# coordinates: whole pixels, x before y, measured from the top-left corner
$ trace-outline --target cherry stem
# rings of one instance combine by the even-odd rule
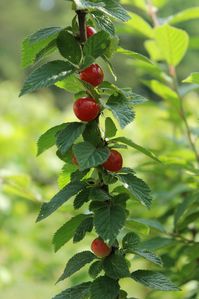
[[[85,43],[87,39],[86,28],[86,11],[82,10],[78,10],[76,11],[78,18],[79,25],[80,41],[81,43]]]

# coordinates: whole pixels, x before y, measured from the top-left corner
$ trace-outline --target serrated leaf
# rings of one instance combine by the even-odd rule
[[[102,30],[107,32],[112,35],[116,34],[115,33],[115,30],[112,20],[107,16],[100,12],[96,12],[98,11],[94,12],[93,11],[92,16],[94,21],[96,25],[99,30]]]
[[[58,148],[63,155],[68,151],[78,137],[82,134],[85,129],[86,125],[84,123],[80,122],[71,122],[73,123],[68,123],[67,127],[60,131],[57,135],[57,141],[56,141]]]
[[[102,164],[107,160],[110,153],[107,147],[99,147],[97,148],[88,142],[81,142],[83,143],[76,144],[73,146],[73,150],[74,154],[77,159],[78,163],[79,166],[81,171],[85,169],[86,169],[98,166]]]
[[[140,256],[141,257],[142,257],[151,262],[157,265],[162,266],[162,262],[161,258],[157,256],[157,255],[150,251],[145,249],[136,249],[132,250],[132,252],[133,253]]]
[[[57,38],[57,44],[60,54],[70,62],[76,65],[78,65],[80,62],[82,57],[82,53],[80,45],[72,34],[65,30],[60,32]]]
[[[53,40],[39,52],[37,54],[35,58],[35,62],[37,62],[42,59],[48,55],[49,55],[55,51],[57,50],[56,39]]]
[[[91,282],[86,282],[81,284],[80,284],[73,287],[69,288],[65,290],[59,294],[53,297],[52,299],[83,299],[87,298],[90,292],[90,290]]]
[[[102,262],[100,261],[96,261],[92,264],[91,265],[89,269],[89,275],[94,279],[96,278],[103,269],[102,266]]]
[[[145,148],[133,142],[132,140],[125,137],[118,137],[113,139],[110,141],[116,142],[120,142],[125,144],[141,152],[147,156],[151,158],[157,162],[161,162],[160,161],[152,152]]]
[[[105,272],[106,275],[111,278],[116,280],[122,278],[131,276],[130,275],[130,274],[127,263],[125,259],[125,257],[118,253],[116,253],[106,257],[103,261],[103,268]]]
[[[144,96],[137,94],[132,91],[132,89],[124,88],[120,88],[120,89],[125,96],[128,100],[131,105],[135,105],[142,104],[148,101],[149,100],[144,97]]]
[[[61,60],[56,60],[47,63],[38,68],[31,73],[26,80],[22,89],[19,96],[21,96],[34,91],[40,88],[47,87],[53,85],[54,83],[63,79],[75,72],[75,67],[68,62],[60,61]]]
[[[66,163],[62,168],[60,175],[59,173],[58,181],[58,185],[60,189],[64,187],[64,186],[70,182],[71,178],[71,173],[73,173],[77,170],[77,166],[71,163]]]
[[[110,117],[107,117],[105,121],[105,136],[106,138],[110,138],[115,136],[117,132],[117,129],[113,121]]]
[[[95,209],[94,219],[94,223],[96,231],[103,239],[107,244],[112,245],[124,224],[125,223],[126,215],[124,208],[119,205],[108,205],[104,203],[100,207]]]
[[[83,134],[84,141],[88,141],[90,143],[95,146],[98,146],[103,145],[103,141],[101,135],[100,129],[99,128],[97,119],[92,121],[88,122],[84,131]]]
[[[85,185],[85,183],[84,182],[76,181],[72,181],[57,193],[51,200],[51,201],[43,203],[42,207],[36,221],[38,222],[46,218],[54,212],[68,200],[73,196],[79,192]]]
[[[125,49],[120,47],[120,48],[117,49],[117,53],[125,55],[137,60],[147,63],[152,64],[154,63],[147,57],[139,53],[129,50]]]
[[[41,56],[41,51],[47,47],[51,42],[55,40],[62,28],[58,27],[51,27],[47,28],[41,29],[40,30],[34,33],[28,37],[23,41],[22,48],[22,67],[26,67],[32,64],[35,60],[37,56],[37,55]]]
[[[80,214],[81,215],[74,216],[61,227],[57,230],[53,237],[52,244],[53,242],[55,251],[56,252],[66,243],[72,238],[76,230],[79,225],[83,220],[87,219],[88,215]]]
[[[191,73],[190,76],[189,76],[185,79],[182,81],[185,83],[190,83],[199,84],[199,72],[194,72],[196,73]]]
[[[179,291],[179,288],[168,279],[164,274],[157,272],[146,270],[137,270],[131,274],[131,277],[136,281],[150,288],[158,290],[167,291]]]
[[[56,141],[56,134],[67,126],[67,123],[62,123],[64,124],[58,125],[56,126],[51,128],[41,135],[38,140],[37,145],[37,156],[38,156],[46,150],[55,145]]]
[[[106,14],[107,15],[114,18],[124,22],[129,20],[131,18],[127,12],[120,4],[117,0],[109,0],[102,3],[106,4],[105,5],[105,7],[99,7],[99,10]],[[98,2],[102,1],[100,0],[96,1]]]
[[[165,232],[165,228],[164,227],[159,221],[151,219],[137,218],[131,218],[133,221],[144,224],[159,231],[164,233]]]
[[[74,209],[79,209],[84,203],[89,201],[90,190],[89,188],[85,188],[79,192],[75,198],[74,201],[73,206],[74,204]]]
[[[105,201],[110,200],[111,197],[110,197],[108,193],[103,190],[99,188],[94,187],[96,188],[91,189],[90,196],[91,199],[95,201]]]
[[[178,29],[167,24],[160,26],[155,29],[155,39],[161,52],[162,57],[164,58],[169,65],[177,66],[181,61],[185,54],[187,50],[189,41],[189,37],[187,33],[184,31],[180,29]]]
[[[129,124],[134,120],[135,114],[132,109],[129,105],[128,100],[120,93],[116,93],[118,94],[113,94],[108,100],[105,106],[105,107],[109,109],[117,119],[121,127],[122,128],[123,128]]]
[[[68,77],[61,81],[56,82],[55,84],[56,86],[65,90],[68,92],[73,93],[78,93],[84,91],[85,91],[85,87],[79,79],[73,74],[69,76]]]
[[[58,282],[67,278],[74,274],[74,273],[78,271],[87,264],[92,262],[96,257],[92,252],[88,251],[84,251],[79,253],[78,253],[73,256],[68,262],[66,265],[65,269],[62,275],[61,276],[58,280]]]
[[[116,299],[119,294],[119,289],[120,289],[119,285],[117,281],[110,278],[106,276],[101,276],[94,280],[94,281],[91,286],[91,288],[90,299],[100,299],[104,298],[109,299]]]
[[[125,186],[131,194],[135,196],[135,198],[139,200],[142,204],[148,208],[150,208],[152,199],[151,195],[151,191],[147,184],[142,180],[136,177],[135,175],[131,174],[122,174],[118,175],[118,177],[125,185]]]
[[[85,219],[79,224],[79,225],[76,229],[74,234],[73,241],[75,243],[81,241],[85,236],[87,232],[91,232],[93,228],[93,217],[89,217]]]
[[[199,18],[199,7],[192,7],[187,9],[186,9],[170,17],[168,21],[170,25],[171,24],[177,24],[183,22],[188,21]]]
[[[130,232],[126,234],[123,239],[122,242],[123,249],[127,251],[128,253],[130,249],[131,250],[132,250],[136,248],[140,242],[140,239],[138,235],[133,232]]]

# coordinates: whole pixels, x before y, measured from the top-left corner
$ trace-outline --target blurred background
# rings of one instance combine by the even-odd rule
[[[68,219],[73,215],[71,202],[53,216],[41,223],[35,225],[35,221],[41,202],[49,200],[58,190],[57,178],[63,164],[55,157],[55,149],[50,150],[36,159],[36,142],[39,136],[47,129],[57,124],[74,119],[72,112],[72,96],[55,87],[44,89],[19,99],[18,95],[24,79],[29,71],[24,71],[20,65],[20,53],[22,40],[28,35],[43,27],[62,26],[69,24],[73,16],[68,2],[61,0],[37,0],[33,1],[25,0],[16,1],[12,0],[8,2],[3,0],[0,4],[0,156],[0,299],[19,299],[23,298],[40,299],[50,298],[60,290],[87,278],[84,269],[72,278],[55,286],[54,284],[64,267],[72,252],[87,249],[95,234],[86,237],[84,241],[74,245],[69,243],[61,249],[58,253],[54,254],[51,240],[54,232]],[[130,138],[135,142],[152,150],[165,161],[166,165],[158,165],[143,155],[133,150],[123,152],[125,164],[130,165],[147,181],[153,191],[154,197],[154,204],[151,211],[146,211],[138,205],[134,205],[132,213],[133,217],[146,217],[150,219],[159,219],[169,231],[172,227],[172,212],[180,201],[180,195],[190,189],[188,174],[184,174],[184,168],[194,164],[194,156],[188,147],[185,135],[178,133],[176,121],[172,123],[164,102],[143,85],[142,80],[143,71],[136,62],[123,56],[117,56],[111,60],[118,75],[118,86],[131,86],[135,91],[148,97],[151,101],[136,107],[137,116],[135,122],[120,133]],[[168,273],[172,272],[175,281],[184,282],[182,292],[165,294],[161,292],[154,293],[131,281],[125,280],[121,282],[131,295],[140,299],[149,298],[154,299],[197,298],[197,285],[195,276],[191,283],[186,284],[186,280],[179,281],[179,274],[183,277],[183,270],[188,272],[189,257],[176,265],[172,253],[181,248],[179,244],[175,246],[169,239],[163,236],[167,247],[161,250],[161,246],[152,248],[163,257],[168,265]],[[191,72],[198,71],[199,28],[198,20],[181,23],[179,27],[186,30],[191,36],[189,51],[177,69],[180,80],[186,78]],[[148,55],[143,46],[146,37],[138,30],[118,24],[117,29],[121,39],[121,46]],[[198,0],[164,0],[155,2],[159,7],[159,18],[164,18],[185,8],[197,6]],[[199,135],[198,121],[199,117],[198,106],[199,97],[197,91],[192,91],[186,95],[185,105],[195,138]],[[144,240],[152,236],[157,239],[160,233],[153,228],[149,231],[144,224],[137,225],[136,230],[142,234]],[[124,4],[132,11],[146,17],[144,10],[140,9],[137,1],[125,0]],[[152,266],[142,260],[134,260],[133,269],[140,267],[149,268]],[[105,66],[107,80],[114,81]]]

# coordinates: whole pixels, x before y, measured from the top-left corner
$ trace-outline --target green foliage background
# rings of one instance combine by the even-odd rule
[[[50,127],[65,121],[73,121],[74,117],[71,111],[71,96],[55,87],[18,99],[19,90],[25,76],[20,66],[20,47],[22,39],[27,35],[42,27],[55,26],[63,26],[71,21],[69,5],[62,0],[50,1],[12,1],[10,7],[5,1],[0,3],[0,75],[1,79],[0,90],[0,192],[0,285],[1,299],[17,299],[21,298],[38,299],[49,298],[64,287],[68,287],[73,283],[78,283],[86,274],[82,271],[68,281],[54,287],[54,283],[66,262],[71,257],[71,252],[78,251],[78,246],[70,243],[63,247],[55,256],[51,244],[52,232],[73,215],[72,208],[69,203],[57,214],[40,224],[34,224],[41,201],[51,198],[58,189],[57,184],[57,174],[62,164],[54,156],[53,150],[36,159],[36,142],[40,134]],[[171,231],[173,226],[173,213],[193,185],[192,175],[198,182],[198,169],[193,175],[193,167],[194,156],[187,143],[187,139],[178,118],[171,119],[167,108],[167,104],[142,84],[141,79],[142,72],[136,62],[124,56],[119,57],[113,59],[120,86],[132,86],[136,92],[143,94],[153,100],[136,108],[137,117],[135,122],[124,130],[124,134],[135,142],[152,150],[164,161],[163,165],[154,162],[134,150],[122,151],[126,165],[132,165],[136,170],[150,185],[154,196],[154,202],[151,211],[145,211],[137,205],[133,204],[131,208],[133,217],[153,219],[159,219],[165,226],[166,231]],[[181,292],[165,294],[159,291],[154,294],[137,284],[127,280],[122,281],[131,296],[141,298],[172,298],[197,298],[197,282],[199,275],[197,268],[190,268],[192,256],[197,254],[198,246],[186,251],[180,242],[173,240],[167,241],[167,246],[157,251],[159,255],[163,255],[165,263],[168,267],[168,274],[172,270],[172,278],[177,282],[186,281],[189,275],[194,275],[194,281],[184,285]],[[199,46],[198,33],[198,19],[178,24],[180,28],[185,29],[191,36],[190,49],[183,61],[178,67],[179,79],[185,79],[191,72],[198,71],[197,59]],[[118,24],[118,31],[121,37],[121,46],[147,55],[143,45],[145,36],[133,28],[126,30],[124,25]],[[185,106],[195,139],[199,136],[198,120],[198,91],[192,91],[186,95]],[[163,18],[175,13],[184,8],[196,6],[198,1],[161,0],[156,2],[161,6],[159,16]],[[160,232],[143,224],[134,223],[134,227],[143,235],[143,239],[160,236]],[[91,235],[80,243],[81,249],[89,249],[89,245],[94,236]],[[149,267],[143,260],[135,259],[133,269],[140,267]],[[144,15],[143,11],[134,6],[128,7],[135,12]],[[178,258],[179,249],[184,250],[186,254]],[[124,3],[128,5],[137,1],[125,0]],[[167,234],[162,233],[161,237],[170,238]],[[197,221],[194,228],[199,229]],[[110,77],[108,71],[105,76]]]

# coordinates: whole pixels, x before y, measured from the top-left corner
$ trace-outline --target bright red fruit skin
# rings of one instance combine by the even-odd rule
[[[105,168],[105,169],[110,171],[113,172],[117,172],[121,170],[123,163],[123,159],[121,155],[118,151],[114,150],[111,150],[110,156],[109,157],[106,162],[101,165]]]
[[[80,79],[87,82],[88,83],[95,87],[99,85],[103,82],[104,76],[103,70],[101,68],[98,64],[91,64],[91,65],[82,71],[80,73]]]
[[[109,256],[112,250],[112,248],[111,248],[106,245],[102,239],[98,238],[97,238],[92,242],[91,247],[91,249],[96,256],[99,257],[103,258],[104,257]]]
[[[78,119],[82,120],[80,121],[84,121],[88,122],[93,120],[98,116],[100,112],[100,108],[99,104],[95,101],[95,99],[88,97],[83,97],[85,98],[80,98],[74,102],[73,108],[74,112]]]
[[[92,36],[96,33],[96,31],[93,27],[89,26],[87,26],[86,29],[87,34],[87,38],[91,37]]]

